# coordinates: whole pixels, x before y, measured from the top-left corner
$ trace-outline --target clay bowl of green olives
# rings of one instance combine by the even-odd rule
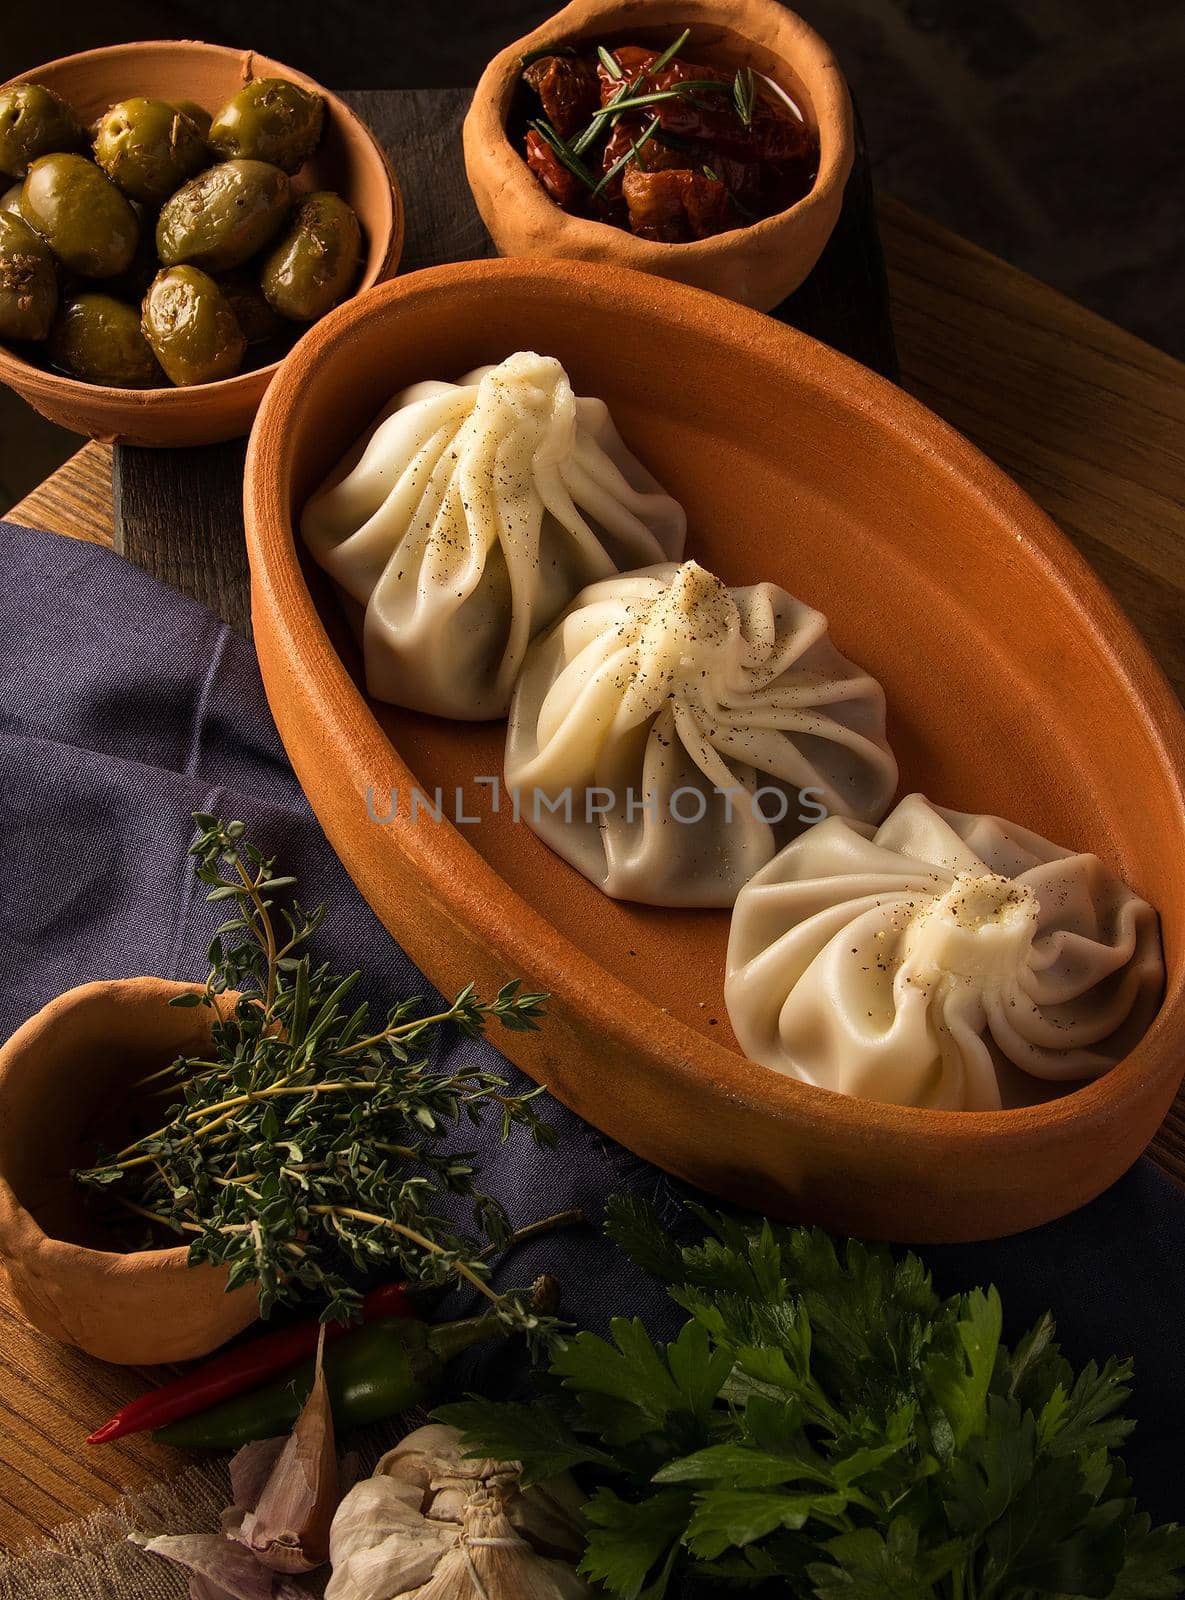
[[[334,306],[395,272],[403,243],[401,192],[382,149],[345,103],[299,72],[251,52],[188,41],[157,41],[95,49],[31,69],[0,88],[0,378],[47,418],[104,441],[172,447],[216,442],[245,434],[278,363],[303,331]]]

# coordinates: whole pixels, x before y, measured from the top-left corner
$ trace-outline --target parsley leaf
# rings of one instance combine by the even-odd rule
[[[849,1503],[843,1493],[753,1491],[723,1486],[705,1489],[696,1496],[694,1511],[686,1530],[686,1541],[692,1553],[710,1560],[722,1554],[730,1548],[747,1546],[780,1528],[796,1531],[802,1529],[813,1514],[825,1519],[842,1516]]]
[[[605,1234],[638,1266],[666,1283],[674,1282],[682,1276],[682,1253],[653,1206],[630,1193],[611,1196],[606,1209]]]
[[[1130,1362],[1118,1362],[1112,1358],[1099,1370],[1094,1362],[1089,1363],[1079,1375],[1058,1414],[1055,1422],[1047,1421],[1043,1434],[1046,1447],[1055,1454],[1064,1455],[1099,1446],[1112,1449],[1122,1444],[1135,1425],[1129,1420],[1114,1414],[1130,1396],[1129,1380],[1132,1370]]]
[[[964,1446],[973,1435],[984,1432],[988,1389],[993,1375],[1002,1331],[1002,1307],[996,1290],[974,1290],[963,1298],[958,1319],[943,1347],[933,1351],[926,1362],[925,1375],[930,1391],[943,1414],[944,1425],[938,1443],[939,1454],[949,1455]]]
[[[727,1350],[712,1350],[706,1330],[689,1321],[676,1341],[665,1350],[654,1345],[640,1322],[616,1318],[611,1325],[613,1345],[588,1332],[581,1333],[553,1356],[552,1372],[570,1390],[578,1391],[582,1423],[600,1428],[610,1444],[626,1445],[671,1422],[673,1415],[686,1426],[704,1422],[731,1367],[731,1358]]]
[[[525,1405],[512,1402],[489,1402],[472,1395],[468,1400],[438,1408],[436,1417],[464,1433],[471,1444],[470,1455],[500,1459],[518,1459],[523,1463],[522,1481],[526,1486],[584,1465],[615,1466],[615,1457],[595,1445],[581,1440],[560,1415],[546,1405]]]
[[[1174,1526],[1152,1528],[1150,1517],[1138,1512],[1129,1521],[1124,1565],[1108,1600],[1172,1600],[1183,1591],[1178,1571],[1185,1567],[1185,1529]]]
[[[951,1541],[927,1552],[919,1549],[917,1528],[902,1516],[890,1522],[884,1534],[873,1528],[863,1528],[829,1540],[825,1549],[835,1565],[813,1565],[807,1569],[818,1600],[932,1600],[935,1583],[952,1569],[959,1555],[959,1546]]]
[[[636,1504],[625,1502],[610,1489],[602,1486],[584,1508],[592,1530],[579,1572],[602,1585],[621,1600],[659,1600],[666,1592],[690,1509],[690,1497],[678,1491],[662,1491]],[[649,1587],[644,1587],[648,1577],[661,1562],[661,1569]]]

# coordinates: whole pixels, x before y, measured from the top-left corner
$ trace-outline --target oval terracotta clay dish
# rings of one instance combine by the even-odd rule
[[[298,775],[335,849],[385,924],[431,979],[448,993],[472,979],[489,991],[514,975],[553,995],[550,1018],[538,1034],[499,1034],[498,1044],[564,1102],[631,1149],[722,1197],[839,1230],[894,1239],[951,1240],[1007,1234],[1066,1212],[1100,1192],[1137,1157],[1169,1107],[1185,1061],[1185,723],[1165,680],[1116,606],[1052,524],[1017,487],[950,428],[889,383],[783,325],[699,291],[595,265],[512,260],[443,266],[380,287],[326,317],[286,360],[260,411],[249,449],[245,500],[257,646],[270,703]],[[771,579],[829,614],[836,643],[884,682],[904,793],[917,787],[945,806],[1003,814],[1067,846],[1093,850],[1162,911],[1169,978],[1163,1009],[1139,1049],[1102,1079],[1043,1105],[985,1114],[938,1112],[857,1102],[751,1065],[732,1040],[722,997],[728,914],[651,909],[608,900],[506,813],[491,816],[491,790],[474,779],[501,772],[503,725],[450,724],[369,702],[359,687],[359,659],[331,588],[301,555],[293,529],[304,501],[398,388],[425,377],[450,377],[524,347],[560,357],[579,392],[606,399],[625,439],[689,512],[688,553],[736,585]],[[411,785],[444,792],[444,821],[409,817]],[[473,824],[450,822],[457,788]]]

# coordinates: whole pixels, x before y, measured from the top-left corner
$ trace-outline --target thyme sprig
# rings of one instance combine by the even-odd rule
[[[172,1096],[153,1131],[75,1175],[134,1215],[188,1239],[190,1264],[208,1262],[229,1268],[228,1288],[253,1283],[265,1317],[275,1305],[317,1297],[325,1319],[349,1320],[360,1302],[359,1281],[380,1269],[431,1287],[466,1281],[511,1325],[539,1333],[546,1322],[522,1295],[499,1295],[490,1287],[488,1257],[513,1238],[504,1208],[480,1188],[473,1153],[446,1149],[445,1136],[462,1119],[476,1126],[493,1112],[504,1140],[520,1125],[545,1147],[555,1138],[532,1104],[540,1089],[516,1095],[499,1074],[470,1067],[439,1071],[427,1060],[431,1043],[443,1026],[477,1037],[491,1020],[517,1031],[536,1029],[547,998],[509,982],[488,1002],[469,985],[445,1009],[424,1016],[419,998],[400,1000],[376,1028],[368,1004],[349,1001],[360,974],[342,976],[314,963],[306,946],[323,922],[324,908],[306,912],[290,893],[296,883],[245,838],[243,824],[197,813],[198,836],[190,850],[211,903],[233,903],[234,912],[212,938],[206,983],[170,1003],[215,1010],[208,1057],[184,1058],[139,1080],[133,1089],[147,1104]],[[442,1192],[471,1201],[473,1236],[437,1212]]]

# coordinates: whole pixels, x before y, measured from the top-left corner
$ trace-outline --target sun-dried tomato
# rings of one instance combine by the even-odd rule
[[[591,63],[580,57],[557,55],[538,58],[523,71],[523,79],[539,95],[546,118],[562,137],[567,138],[585,126],[599,103],[599,91],[597,75]]]
[[[727,190],[721,181],[684,169],[670,169],[649,173],[629,165],[624,172],[622,191],[628,209],[631,230],[640,237],[667,243],[676,243],[708,237],[736,226],[736,219]]]
[[[578,178],[562,164],[555,152],[542,136],[532,129],[528,131],[526,138],[526,156],[527,164],[553,201],[563,209],[576,210],[582,195],[582,186]]]

